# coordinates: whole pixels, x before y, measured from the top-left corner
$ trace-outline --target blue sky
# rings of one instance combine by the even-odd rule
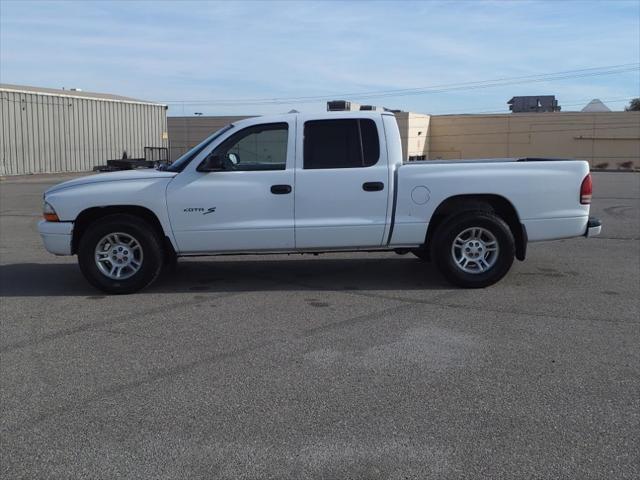
[[[290,110],[313,111],[325,109],[324,101],[250,105],[233,100],[326,95],[326,99],[341,98],[342,94],[426,87],[640,62],[640,0],[586,2],[582,1],[539,1],[305,2],[230,2],[108,1],[98,2],[14,1],[0,0],[0,82],[39,86],[79,88],[171,103],[169,114],[266,114]],[[631,97],[640,96],[640,78],[638,70],[626,73],[487,88],[369,99],[365,102],[425,113],[466,113],[507,110],[506,101],[514,95],[555,94],[564,110],[578,110],[592,98],[602,98],[614,109],[621,110]]]

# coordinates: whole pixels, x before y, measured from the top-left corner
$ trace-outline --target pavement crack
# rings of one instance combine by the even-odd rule
[[[396,306],[356,316],[342,320],[321,325],[304,330],[305,336],[309,336],[334,329],[358,324],[382,318],[387,315],[393,313],[405,311],[413,307],[413,305],[404,305],[400,306]]]
[[[52,341],[72,335],[124,322],[129,322],[140,318],[146,316],[173,310],[181,307],[209,302],[213,299],[230,297],[240,295],[244,292],[232,292],[230,293],[209,297],[200,298],[190,301],[177,302],[144,310],[133,315],[128,313],[115,317],[96,322],[91,322],[78,325],[74,327],[61,330],[45,335],[36,339],[28,339],[12,343],[0,348],[0,353],[4,354],[14,351]]]
[[[259,349],[273,342],[274,341],[267,341],[242,348],[210,355],[187,363],[167,368],[160,368],[149,373],[142,377],[135,380],[103,389],[92,395],[87,396],[77,401],[58,408],[50,409],[17,425],[8,428],[4,428],[0,431],[6,433],[14,433],[25,428],[33,427],[55,416],[65,414],[82,408],[102,399],[123,393],[141,386],[187,373],[192,370],[200,366],[243,355]]]

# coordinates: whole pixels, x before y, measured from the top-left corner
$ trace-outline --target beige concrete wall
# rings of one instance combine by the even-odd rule
[[[400,130],[403,158],[405,161],[412,157],[417,157],[424,156],[427,160],[429,157],[429,149],[430,115],[408,112],[399,112],[394,114]]]
[[[628,168],[630,164],[640,169],[640,112],[555,112],[551,113],[477,115],[436,115],[431,117],[429,141],[429,159],[461,159],[484,158],[528,157],[573,158],[588,160],[592,167],[609,168]]]
[[[204,117],[191,116],[189,117],[168,117],[169,145],[170,158],[172,162],[192,147],[217,130],[230,123],[248,117],[244,116],[227,117],[223,116],[219,117],[210,116]],[[395,114],[401,135],[401,139],[404,159],[414,156],[424,156],[427,160],[429,157],[429,141],[428,141],[430,121],[430,115],[408,112],[400,112]]]
[[[213,133],[228,124],[249,117],[245,116],[200,116],[192,116],[190,117],[167,117],[167,121],[169,140],[169,156],[171,161],[175,161],[181,155]]]
[[[395,113],[400,131],[404,159],[423,155],[428,159],[460,159],[526,157],[572,158],[585,159],[594,167],[614,169],[628,168],[628,164],[640,169],[640,112],[570,112],[476,115],[428,115],[409,112]],[[167,117],[170,145],[170,158],[173,160],[210,134],[227,124],[246,117]]]

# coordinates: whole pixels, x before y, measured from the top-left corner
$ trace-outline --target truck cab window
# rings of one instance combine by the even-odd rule
[[[240,171],[285,170],[286,164],[288,137],[288,123],[274,123],[257,125],[245,128],[230,137],[217,147],[209,156],[220,164],[220,170]]]
[[[379,158],[380,153],[378,132],[374,121],[370,119],[342,119],[338,120],[316,120],[305,122],[304,131],[304,169],[360,168],[375,165]]]

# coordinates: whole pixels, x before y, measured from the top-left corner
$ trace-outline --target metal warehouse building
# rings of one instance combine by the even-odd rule
[[[0,150],[2,154],[0,165],[0,175],[14,175],[40,173],[89,171],[111,159],[120,159],[125,151],[128,158],[145,158],[145,147],[168,148],[166,105],[114,95],[73,90],[63,90],[0,84]]]

